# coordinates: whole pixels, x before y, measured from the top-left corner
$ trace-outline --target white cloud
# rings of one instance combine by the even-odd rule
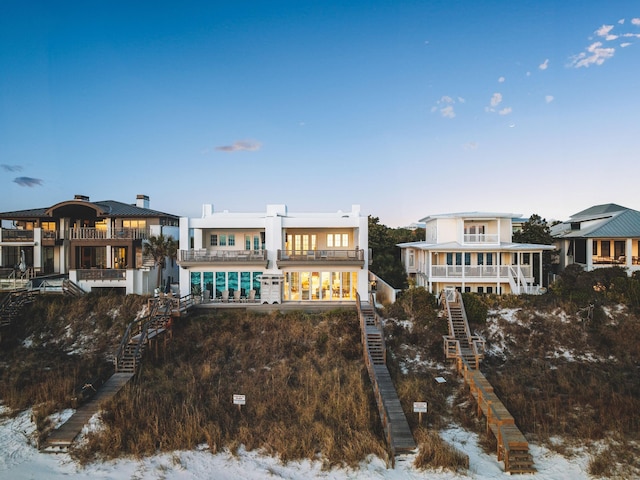
[[[577,68],[584,67],[588,67],[591,65],[602,65],[605,61],[613,56],[615,52],[615,48],[603,48],[601,42],[595,42],[587,48],[587,52],[583,52],[573,57],[570,66]]]
[[[620,47],[623,48],[627,47],[633,44],[629,42],[624,42],[620,44]]]
[[[618,24],[623,25],[625,23],[625,19],[623,18],[624,19],[620,19],[618,22]]]
[[[502,76],[498,78],[498,82],[500,83],[504,83],[505,82],[505,78],[506,77]]]
[[[633,25],[640,26],[640,18],[634,18],[630,20]]]
[[[598,36],[603,37],[608,41],[617,39],[619,37],[618,36],[610,33],[611,31],[614,27],[613,25],[604,25],[601,27],[595,32]]]
[[[452,98],[448,96],[442,96],[438,102],[438,104],[444,103],[445,104],[451,104],[455,103],[453,99],[454,98]]]
[[[504,108],[497,113],[500,115],[507,115],[513,112],[511,107],[506,107]]]
[[[550,59],[545,59],[545,61],[541,64],[540,64],[538,68],[541,70],[546,70],[548,68],[549,60]]]
[[[527,71],[526,74],[527,77],[531,76],[531,72],[529,71]]]
[[[454,106],[448,105],[440,110],[441,113],[443,117],[448,118],[454,118],[456,115],[454,110]]]
[[[216,150],[221,151],[227,152],[246,151],[258,151],[261,147],[261,143],[249,140],[242,140],[234,142],[232,145],[230,145],[216,147]]]
[[[640,34],[626,33],[627,34],[623,34],[622,37],[631,38],[640,38]]]
[[[545,101],[546,103],[550,103],[554,100],[554,96],[550,95],[546,95],[545,97]]]
[[[502,102],[502,94],[500,93],[494,93],[490,101],[490,105],[495,108],[497,106]]]
[[[477,142],[468,142],[462,146],[466,150],[475,150],[479,147],[478,146]]]
[[[460,97],[458,97],[458,103],[463,103],[463,104],[467,101],[464,98]]]

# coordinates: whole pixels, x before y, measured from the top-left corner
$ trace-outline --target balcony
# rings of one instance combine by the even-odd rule
[[[1,238],[2,242],[14,243],[23,242],[34,242],[34,230],[8,229],[3,228]]]
[[[126,280],[127,271],[123,269],[78,269],[76,271],[77,281],[113,281]]]
[[[464,278],[470,280],[489,280],[494,281],[498,279],[508,279],[510,275],[509,270],[518,266],[510,265],[491,266],[481,265],[477,266],[447,265],[434,265],[431,267],[430,278],[433,280],[448,278],[453,279],[460,279]],[[519,267],[524,277],[528,278],[532,277],[532,267],[529,265],[520,265]]]
[[[121,228],[109,230],[103,228],[83,227],[81,228],[74,228],[67,230],[65,238],[72,240],[130,240],[147,239],[149,236],[149,229],[143,229]]]
[[[469,245],[494,244],[494,245],[499,243],[499,238],[498,234],[463,234],[463,243]]]
[[[364,249],[353,249],[351,250],[310,250],[298,251],[278,250],[277,255],[277,259],[278,267],[297,266],[306,266],[312,264],[324,264],[328,265],[333,264],[364,267]]]
[[[250,264],[267,266],[267,254],[266,250],[208,250],[204,249],[198,250],[190,249],[192,250],[179,250],[178,262],[181,266],[186,267],[207,264],[241,264],[245,265]]]

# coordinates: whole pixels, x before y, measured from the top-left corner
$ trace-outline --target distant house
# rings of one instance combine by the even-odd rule
[[[566,221],[551,227],[551,233],[555,240],[559,253],[559,266],[561,270],[572,264],[578,264],[588,271],[598,268],[606,268],[614,266],[625,267],[629,275],[640,269],[640,212],[629,208],[614,204],[595,205],[573,215]]]
[[[368,217],[361,214],[359,206],[354,205],[351,210],[326,213],[291,213],[285,205],[267,205],[266,211],[255,213],[214,212],[213,205],[204,205],[201,218],[180,218],[180,250],[179,255],[181,295],[199,294],[204,302],[231,302],[235,301],[271,303],[355,302],[357,291],[366,298],[368,290]]]
[[[93,202],[86,196],[77,194],[74,198],[48,207],[0,213],[0,219],[6,227],[0,230],[0,264],[6,271],[14,271],[24,277],[35,277],[55,274],[66,275],[86,291],[102,288],[119,289],[127,293],[150,293],[157,287],[153,261],[143,257],[143,244],[152,235],[172,236],[178,241],[178,216],[150,209],[148,195],[138,195],[134,205],[111,200]],[[166,270],[163,282],[168,283],[177,278],[177,269],[175,265]],[[22,263],[24,267],[19,273],[16,268]]]
[[[422,286],[435,293],[447,288],[454,288],[464,292],[491,293],[535,294],[541,292],[542,251],[553,250],[554,246],[546,245],[512,243],[513,219],[519,219],[519,215],[507,213],[469,212],[433,215],[421,219],[425,224],[425,241],[400,244],[402,262],[409,277],[414,279],[416,286]]]

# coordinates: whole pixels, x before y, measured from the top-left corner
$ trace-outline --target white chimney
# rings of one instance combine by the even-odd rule
[[[149,200],[149,196],[142,194],[138,194],[136,198],[136,206],[140,208],[150,209],[149,208],[150,203]]]

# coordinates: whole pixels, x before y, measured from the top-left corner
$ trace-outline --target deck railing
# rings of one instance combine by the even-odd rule
[[[108,230],[103,228],[85,227],[80,228],[72,228],[65,231],[65,238],[72,240],[98,240],[113,239],[128,240],[147,239],[149,236],[149,230],[145,228],[119,228]]]
[[[1,240],[4,242],[30,242],[34,241],[34,230],[12,229],[7,229],[3,228],[2,233]]]
[[[499,244],[499,238],[498,234],[463,234],[463,240],[464,244],[475,244],[473,245],[482,244]]]
[[[469,278],[485,278],[489,279],[504,278],[509,278],[509,268],[517,268],[517,266],[511,265],[502,265],[498,266],[482,265],[432,265],[430,277]],[[519,267],[523,276],[528,278],[532,276],[532,267],[529,265],[520,265]]]
[[[77,271],[77,281],[85,281],[89,280],[93,281],[110,280],[126,280],[127,271],[123,269],[82,269]]]
[[[266,250],[212,250],[200,249],[196,250],[193,249],[189,250],[179,250],[179,262],[201,262],[205,263],[228,262],[259,262],[267,260],[267,254]]]
[[[277,257],[277,261],[311,261],[315,262],[320,261],[364,261],[364,249],[352,249],[350,250],[278,250]]]

